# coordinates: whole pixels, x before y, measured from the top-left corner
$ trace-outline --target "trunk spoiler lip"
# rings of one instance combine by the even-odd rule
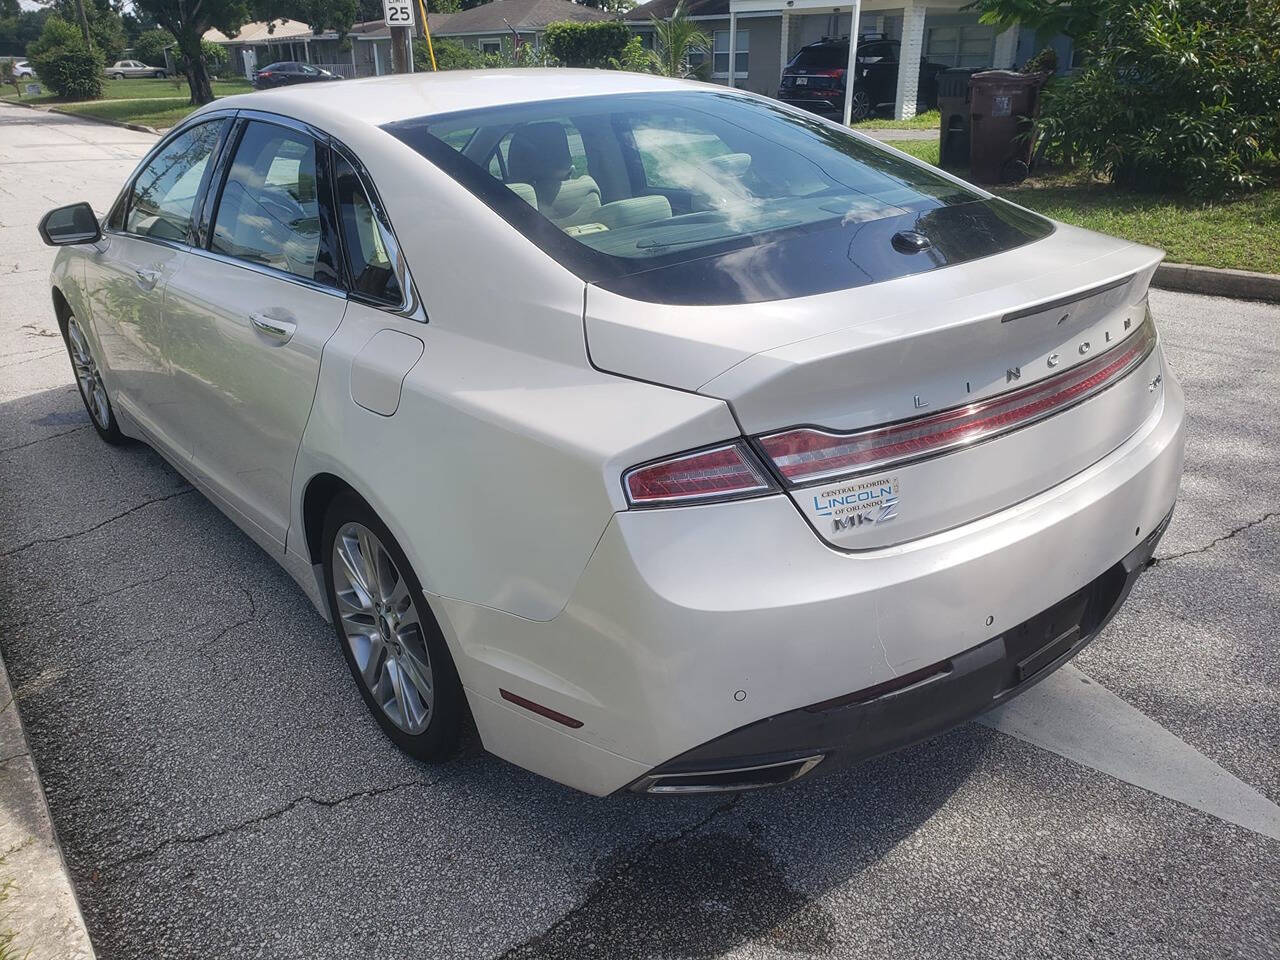
[[[1115,280],[1085,289],[1079,292],[1036,304],[1004,314],[1001,318],[1001,323],[1008,323],[1030,316],[1067,306],[1126,285],[1133,281],[1142,271],[1135,271]]]

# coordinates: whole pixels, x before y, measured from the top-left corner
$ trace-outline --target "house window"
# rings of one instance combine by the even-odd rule
[[[994,61],[995,27],[971,23],[970,25],[929,27],[926,32],[925,59],[930,62],[944,64],[953,67],[990,67]]]
[[[501,54],[502,50],[501,39],[486,39],[480,41],[480,49],[483,54],[492,54],[496,55]]]
[[[717,77],[727,77],[729,70],[729,31],[725,30],[715,31],[713,41],[714,50],[713,75]],[[738,29],[736,36],[736,46],[735,76],[745,77],[748,72],[749,30]]]

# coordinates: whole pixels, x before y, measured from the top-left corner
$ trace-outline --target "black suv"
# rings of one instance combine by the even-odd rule
[[[783,73],[778,100],[820,114],[843,118],[849,45],[848,37],[825,39],[803,47],[787,65]],[[852,122],[866,119],[883,106],[892,107],[896,98],[899,58],[899,43],[877,34],[860,37],[856,54],[856,70],[851,117]],[[947,66],[922,60],[917,95],[918,108],[931,109],[937,104],[936,77]]]

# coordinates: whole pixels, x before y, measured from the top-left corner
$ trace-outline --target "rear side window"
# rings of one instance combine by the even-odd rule
[[[202,181],[223,126],[223,121],[218,120],[193,127],[179,135],[152,158],[135,179],[123,225],[126,232],[141,236],[186,242],[192,221],[192,210],[201,187]]]
[[[791,62],[790,66],[808,69],[833,69],[846,67],[849,53],[847,45],[824,45],[806,47],[801,50]]]
[[[382,218],[380,210],[372,203],[356,171],[345,158],[335,155],[334,169],[339,218],[353,292],[388,306],[399,307],[403,302],[402,288],[396,270],[398,255],[393,236]]]
[[[339,285],[331,249],[331,240],[325,233],[318,182],[317,145],[311,137],[289,128],[252,121],[245,129],[236,151],[218,204],[210,247],[212,251],[328,285]]]

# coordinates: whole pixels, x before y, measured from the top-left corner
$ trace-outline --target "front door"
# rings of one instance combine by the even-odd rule
[[[185,456],[191,451],[182,448],[174,433],[175,402],[172,378],[165,352],[167,336],[163,310],[167,284],[185,263],[192,228],[193,208],[208,172],[209,163],[228,120],[218,119],[189,128],[169,142],[145,164],[109,218],[102,239],[86,262],[86,290],[90,291],[93,328],[109,377],[113,400],[169,452]]]
[[[293,465],[313,400],[323,346],[341,321],[348,302],[339,277],[326,147],[298,128],[255,120],[244,123],[212,219],[207,251],[195,251],[168,288],[165,308],[176,392],[182,397],[181,430],[194,447],[194,468],[212,492],[258,531],[260,543],[283,546],[287,528]]]

